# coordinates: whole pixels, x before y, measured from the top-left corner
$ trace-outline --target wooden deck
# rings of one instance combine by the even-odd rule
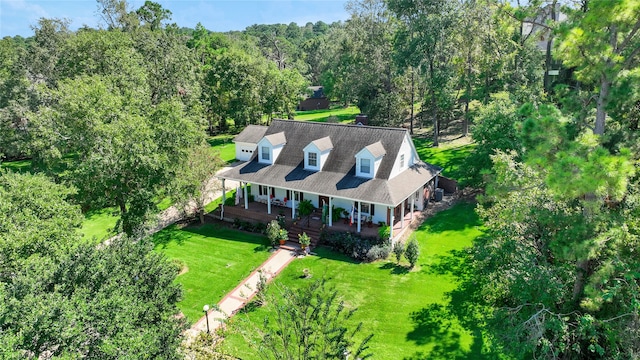
[[[291,217],[291,208],[282,207],[273,205],[271,214],[267,214],[267,205],[256,202],[251,202],[248,209],[244,209],[244,204],[240,204],[235,206],[224,206],[224,220],[232,222],[236,217],[245,221],[268,223],[272,220],[276,220],[278,215],[284,216],[286,227],[289,228],[293,225],[294,221]],[[321,210],[317,209],[309,218],[296,221],[296,229],[302,229],[309,228],[318,231],[324,227],[326,231],[337,232],[357,232],[357,224],[350,224],[342,219],[332,223],[332,227],[322,224],[321,217]],[[404,221],[396,220],[393,228],[394,238],[398,235],[411,224],[411,213],[407,212],[403,220]],[[363,223],[361,226],[361,236],[366,237],[377,237],[379,228],[378,224],[374,224],[370,227]],[[210,214],[219,219],[220,217],[220,207]],[[414,222],[420,218],[420,211],[414,211]],[[297,239],[289,239],[293,241],[297,241]]]

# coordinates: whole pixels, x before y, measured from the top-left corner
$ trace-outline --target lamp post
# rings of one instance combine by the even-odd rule
[[[207,333],[210,333],[209,326],[208,315],[209,305],[204,305],[203,310],[205,314],[206,319]]]

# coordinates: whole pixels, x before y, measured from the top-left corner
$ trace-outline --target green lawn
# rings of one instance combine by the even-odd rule
[[[364,322],[362,337],[371,332],[375,335],[369,345],[376,359],[482,359],[482,339],[477,329],[465,329],[446,308],[449,303],[447,293],[455,289],[457,285],[455,278],[447,270],[460,255],[458,251],[471,245],[473,240],[482,234],[481,224],[471,204],[460,204],[449,210],[440,213],[423,224],[416,232],[421,248],[421,256],[417,268],[409,272],[404,262],[399,266],[393,261],[384,261],[372,263],[357,263],[343,256],[322,248],[317,249],[318,255],[293,261],[275,280],[275,284],[284,284],[295,288],[307,280],[301,278],[302,269],[309,268],[314,278],[327,277],[350,307],[358,308],[353,322]],[[224,347],[232,354],[243,359],[255,359],[242,336],[238,335],[242,326],[246,326],[245,317],[257,325],[266,314],[261,308],[238,316],[233,321]]]
[[[176,278],[183,288],[183,299],[178,305],[190,323],[194,323],[203,315],[202,308],[205,304],[215,304],[269,257],[266,238],[260,235],[240,232],[216,225],[207,224],[203,226],[192,226],[181,229],[174,225],[163,230],[153,236],[156,251],[160,251],[183,267],[183,273]]]
[[[428,163],[443,167],[443,175],[458,180],[464,186],[466,176],[464,172],[464,164],[465,158],[469,155],[475,144],[466,142],[457,142],[443,143],[438,147],[432,147],[432,140],[418,137],[414,137],[413,141],[417,151],[421,159]]]
[[[213,137],[209,137],[207,141],[211,146],[212,151],[218,152],[222,160],[226,163],[230,163],[235,161],[235,145],[232,141],[234,137],[234,135],[223,134],[225,135],[218,135]]]
[[[342,107],[322,110],[302,111],[297,111],[294,119],[297,120],[307,121],[326,122],[330,116],[336,116],[340,122],[352,123],[356,116],[360,113],[359,109],[355,106],[350,106],[346,108]]]
[[[118,208],[106,208],[95,211],[90,211],[85,214],[85,218],[79,231],[87,241],[90,241],[98,243],[114,235],[113,228],[114,230],[120,214]]]

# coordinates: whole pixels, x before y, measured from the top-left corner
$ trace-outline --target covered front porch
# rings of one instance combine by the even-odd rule
[[[316,208],[309,218],[297,219],[292,218],[292,212],[290,208],[281,206],[271,205],[271,214],[268,213],[268,205],[260,202],[247,202],[248,208],[245,209],[245,204],[241,202],[237,205],[231,206],[224,206],[224,213],[221,206],[212,213],[216,218],[231,222],[237,218],[246,221],[267,223],[272,220],[276,220],[278,216],[282,216],[288,229],[294,226],[303,230],[307,228],[319,231],[324,228],[326,231],[339,232],[350,232],[357,233],[358,228],[357,223],[351,223],[350,219],[340,219],[329,224],[323,224],[322,219],[322,210]],[[394,238],[400,235],[403,230],[410,226],[411,222],[419,216],[421,212],[416,210],[412,212],[407,210],[403,212],[404,218],[400,216],[393,216],[393,229],[392,233]],[[380,226],[377,224],[368,225],[362,221],[360,228],[360,235],[363,237],[377,237]]]

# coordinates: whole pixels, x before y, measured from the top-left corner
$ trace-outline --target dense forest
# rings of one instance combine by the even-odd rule
[[[361,0],[348,2],[349,21],[333,23],[254,25],[242,31],[215,34],[200,25],[191,30],[172,24],[170,10],[148,0],[140,9],[131,9],[125,0],[97,0],[104,28],[71,30],[66,19],[40,19],[32,37],[6,37],[0,40],[0,161],[31,159],[35,175],[0,171],[0,350],[5,358],[176,358],[183,323],[175,317],[180,290],[174,285],[175,267],[150,250],[148,240],[134,242],[155,206],[159,194],[177,191],[176,200],[203,179],[189,170],[210,174],[212,170],[192,162],[217,163],[202,152],[207,135],[238,132],[248,124],[263,124],[276,117],[292,118],[309,85],[321,85],[336,105],[356,104],[373,125],[426,129],[435,147],[444,133],[471,137],[475,145],[465,165],[463,183],[481,192],[477,211],[485,222],[486,234],[464,253],[466,318],[482,328],[489,340],[485,345],[509,358],[608,359],[638,358],[640,351],[640,182],[636,171],[639,158],[640,84],[640,0],[520,0]],[[120,212],[120,230],[128,234],[110,246],[98,247],[81,242],[76,231],[82,212],[114,205]]]

